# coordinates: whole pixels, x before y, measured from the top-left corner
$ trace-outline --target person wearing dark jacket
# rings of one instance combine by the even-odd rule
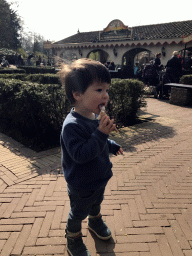
[[[181,59],[179,58],[178,57],[179,54],[178,51],[174,51],[171,59],[169,60],[168,61],[166,67],[166,71],[168,75],[169,79],[171,83],[179,83],[179,80],[182,73],[182,68]]]
[[[161,58],[160,60],[161,56],[161,53],[157,53],[156,56],[155,60],[154,61],[154,66],[157,72],[161,70]]]
[[[109,180],[112,176],[112,164],[109,157],[109,153],[116,155],[123,154],[123,150],[119,144],[109,138],[109,135],[116,127],[113,119],[110,120],[109,116],[105,115],[99,121],[97,117],[100,113],[102,107],[107,105],[109,98],[108,91],[110,86],[111,80],[110,74],[107,68],[99,62],[89,59],[80,59],[69,65],[63,65],[59,75],[62,83],[65,87],[66,94],[71,103],[74,107],[64,120],[61,135],[62,165],[65,178],[67,182],[68,193],[70,200],[70,210],[67,221],[66,227],[67,249],[71,256],[91,256],[82,240],[81,225],[82,221],[88,216],[88,228],[99,238],[103,240],[108,240],[112,235],[110,230],[104,222],[101,215],[100,210],[104,195],[105,188]]]
[[[184,64],[183,62],[184,66],[183,64],[185,70],[190,71],[192,70],[192,53],[190,52],[189,52],[187,57],[184,59]]]

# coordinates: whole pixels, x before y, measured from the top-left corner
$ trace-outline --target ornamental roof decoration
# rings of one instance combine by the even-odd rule
[[[109,23],[109,25],[101,32],[99,32],[99,41],[104,41],[119,40],[117,41],[122,40],[131,39],[131,29],[128,28],[128,26],[125,26],[122,21],[118,20],[114,20]]]
[[[166,39],[174,39],[178,38],[186,37],[192,34],[192,20],[174,22],[159,24],[141,26],[137,26],[130,28],[126,26],[119,20],[112,20],[109,24],[103,31],[79,32],[76,34],[62,40],[58,41],[53,44],[53,47],[56,47],[62,44],[76,44],[93,43],[97,43],[101,42],[110,43],[117,41],[127,41],[127,43],[130,41],[142,41],[142,45],[146,40],[160,40],[164,39],[166,42]]]
[[[121,21],[117,19],[116,19],[112,21],[108,24],[108,26],[102,31],[105,32],[112,31],[116,31],[126,29],[128,29],[128,26],[125,26],[122,21]]]

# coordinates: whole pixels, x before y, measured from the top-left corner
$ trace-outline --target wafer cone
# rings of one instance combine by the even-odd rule
[[[105,111],[105,106],[102,106],[101,109],[99,116],[96,118],[99,120],[101,120],[102,117],[106,115],[107,115]],[[117,128],[116,127],[114,131],[119,132]]]

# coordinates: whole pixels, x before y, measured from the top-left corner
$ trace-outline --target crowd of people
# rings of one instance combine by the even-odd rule
[[[161,73],[166,73],[166,77],[168,78],[169,82],[175,83],[179,83],[179,80],[182,75],[184,70],[191,71],[192,71],[192,53],[188,53],[187,57],[183,58],[180,56],[178,51],[174,51],[171,58],[168,60],[166,65],[164,67],[161,63],[161,57],[162,57],[161,53],[157,53],[154,59],[152,60],[148,63],[142,66],[137,63],[135,64],[134,69],[130,63],[121,67],[120,78],[138,78],[138,79],[143,81],[146,85],[152,85],[157,86],[159,83],[159,81]],[[106,62],[105,65],[108,69],[110,71],[117,70],[116,66],[115,66],[114,62]]]
[[[14,55],[4,56],[2,58],[0,64],[1,67],[10,67],[10,65],[14,65],[16,67],[23,66],[25,65],[30,66],[35,64],[37,66],[49,66],[51,65],[49,61],[47,62],[39,55],[40,56],[35,56],[34,52],[30,53],[26,59],[23,59],[21,55],[22,54],[15,53]]]
[[[159,75],[161,71],[166,72],[166,76],[170,82],[174,83],[178,83],[180,78],[183,74],[183,70],[192,71],[192,53],[189,52],[187,57],[183,58],[180,56],[178,51],[174,51],[171,58],[170,58],[164,67],[161,63],[161,53],[157,53],[154,59],[148,63],[142,66],[136,63],[134,69],[131,64],[124,65],[120,68],[120,72],[117,73],[120,74],[120,78],[137,78],[143,81],[147,85],[153,85],[157,86],[159,82]],[[48,62],[47,64],[40,56],[37,57],[32,51],[28,56],[25,61],[20,54],[15,53],[13,60],[15,66],[20,66],[25,65],[32,66],[35,62],[36,66],[52,65]],[[104,64],[108,69],[110,71],[119,71],[116,66],[114,62],[107,62]],[[8,67],[11,66],[9,62],[4,55],[1,62],[1,67]]]
[[[192,54],[189,52],[187,57],[183,58],[180,55],[178,51],[174,51],[171,58],[167,61],[166,65],[164,67],[161,63],[161,53],[157,53],[155,57],[156,58],[152,60],[148,63],[142,68],[138,66],[138,63],[135,65],[134,72],[135,77],[143,81],[146,85],[151,86],[155,86],[156,88],[156,92],[160,94],[162,93],[162,88],[163,84],[168,83],[179,83],[180,78],[183,74],[187,72],[191,73],[192,71]],[[164,92],[167,97],[168,95],[168,88],[164,87]]]
[[[170,82],[174,83],[178,83],[180,78],[182,75],[184,70],[191,71],[192,71],[192,57],[191,59],[192,54],[190,52],[186,58],[183,58],[180,56],[178,51],[174,51],[171,58],[168,60],[166,65],[164,67],[161,63],[161,53],[157,53],[155,59],[150,61],[148,64],[146,64],[142,71],[142,78],[145,84],[153,85],[157,85],[159,82],[159,75],[161,71],[164,71],[169,79]],[[134,73],[136,77],[138,73],[140,71],[141,71],[138,67],[138,63],[135,67],[136,72]]]

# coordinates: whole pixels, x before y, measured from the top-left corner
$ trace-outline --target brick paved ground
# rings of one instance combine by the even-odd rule
[[[192,256],[192,117],[192,108],[181,107],[172,105],[165,101],[161,101],[151,98],[147,98],[148,106],[140,112],[144,122],[128,128],[121,129],[119,134],[115,136],[116,141],[120,142],[126,151],[124,156],[112,157],[114,174],[107,187],[104,201],[102,205],[102,212],[104,219],[112,230],[113,238],[107,242],[100,241],[88,231],[86,219],[83,223],[83,230],[84,240],[92,256],[184,256]],[[60,152],[58,148],[44,152],[36,153],[0,133],[0,256],[19,255],[43,255],[52,256],[67,255],[66,248],[66,240],[64,233],[69,207],[69,202],[66,190],[66,185],[60,167]]]

